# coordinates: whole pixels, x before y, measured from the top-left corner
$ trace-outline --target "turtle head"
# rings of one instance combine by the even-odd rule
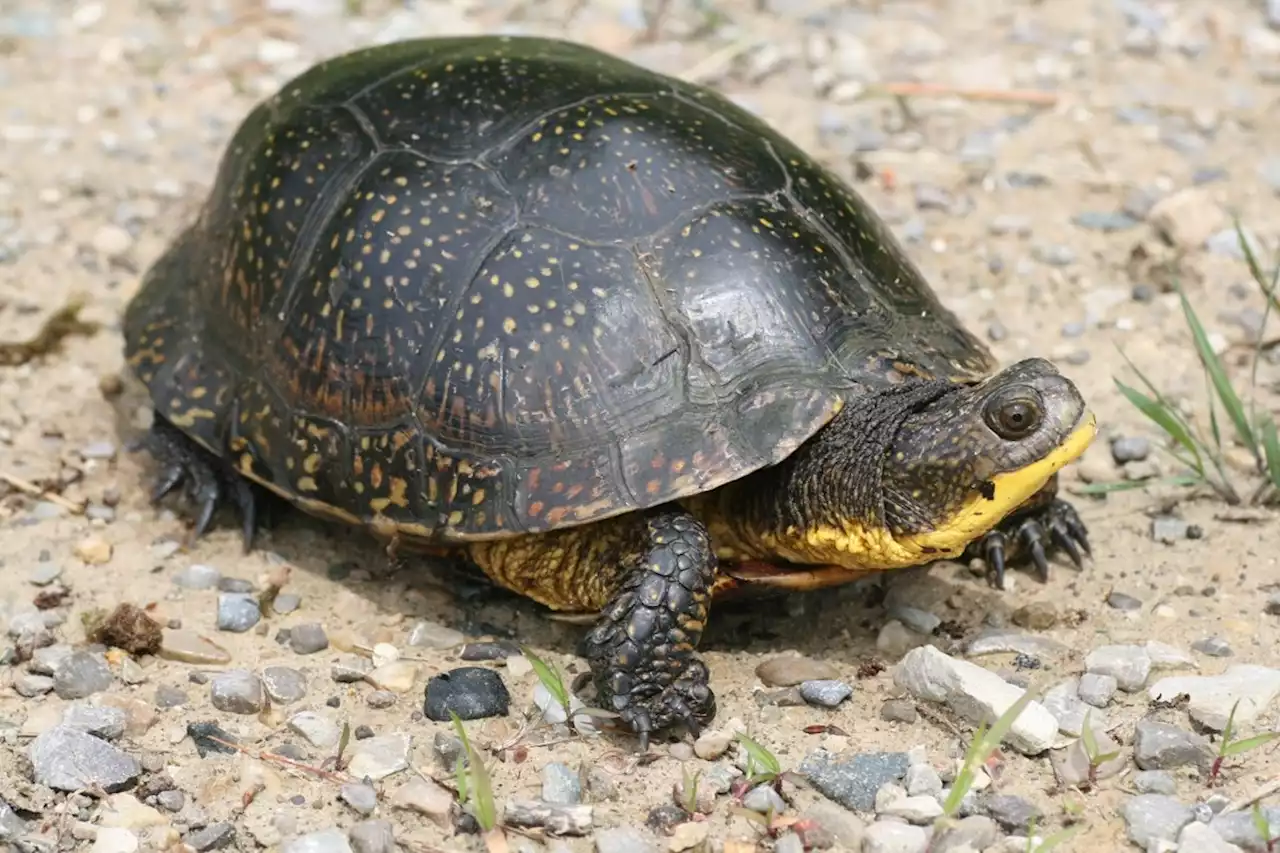
[[[886,448],[881,477],[885,527],[899,547],[925,554],[953,557],[1048,485],[1063,466],[1082,455],[1096,434],[1096,422],[1077,387],[1046,360],[1033,358],[1016,363],[981,382],[956,388],[906,416]]]

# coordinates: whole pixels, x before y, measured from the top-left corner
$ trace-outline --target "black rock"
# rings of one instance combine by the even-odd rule
[[[460,667],[432,677],[427,684],[425,695],[424,713],[431,720],[444,722],[450,720],[450,710],[463,720],[468,720],[507,715],[509,710],[510,694],[497,671],[481,667]]]

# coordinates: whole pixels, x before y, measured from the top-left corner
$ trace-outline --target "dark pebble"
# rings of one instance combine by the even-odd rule
[[[1131,297],[1135,302],[1146,303],[1153,301],[1156,295],[1156,290],[1151,285],[1145,284],[1138,284],[1133,287],[1131,291]]]
[[[374,732],[372,728],[364,724],[360,724],[355,727],[353,731],[353,736],[358,740],[362,740],[370,738],[374,736]]]
[[[911,761],[907,753],[865,753],[853,755],[847,759],[833,755],[822,748],[805,757],[798,770],[817,790],[828,798],[850,809],[869,812],[874,806],[876,793],[885,783],[901,781],[906,773]]]
[[[428,682],[425,695],[424,712],[429,719],[442,722],[449,720],[451,710],[462,720],[468,720],[507,715],[511,696],[497,671],[481,667],[460,667],[432,677]]]
[[[396,703],[396,695],[390,691],[382,690],[374,690],[367,695],[365,699],[367,705],[372,708],[379,709],[384,709],[390,707]]]
[[[1275,592],[1270,595],[1267,602],[1264,607],[1264,611],[1269,615],[1280,615],[1280,592]]]
[[[1142,601],[1132,596],[1119,592],[1112,592],[1107,599],[1107,604],[1112,608],[1123,611],[1135,611],[1141,609],[1142,605]]]
[[[1016,654],[1013,663],[1015,667],[1020,670],[1033,670],[1042,668],[1042,662],[1035,656],[1020,652]]]
[[[987,798],[984,803],[985,812],[1008,832],[1025,833],[1032,821],[1038,822],[1043,815],[1042,811],[1034,804],[1020,797],[1009,795],[994,795]]]
[[[169,708],[182,706],[187,704],[189,700],[188,694],[177,688],[162,685],[157,687],[154,700],[155,704],[158,708]]]
[[[658,834],[663,836],[668,835],[673,831],[674,827],[688,820],[690,815],[682,808],[673,804],[664,804],[655,807],[648,812],[645,821],[645,825]]]
[[[516,643],[498,641],[500,642],[480,642],[468,643],[462,647],[459,657],[465,661],[498,661],[520,654],[520,648]]]
[[[230,844],[235,839],[235,829],[231,823],[221,822],[206,826],[201,829],[187,835],[184,841],[199,853],[207,851],[220,849]]]

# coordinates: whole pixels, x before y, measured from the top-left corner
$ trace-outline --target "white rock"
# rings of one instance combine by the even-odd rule
[[[91,853],[133,853],[139,849],[139,840],[136,834],[129,829],[117,827],[103,827],[98,829],[93,845],[89,849]]]
[[[954,711],[975,724],[993,723],[1026,692],[978,665],[953,658],[931,646],[923,646],[907,653],[894,670],[894,683],[918,697],[946,704]],[[1030,701],[1006,734],[1005,741],[1024,754],[1035,755],[1049,749],[1054,742],[1059,723],[1040,702]]]
[[[356,742],[352,750],[347,772],[357,779],[368,778],[375,781],[405,770],[409,767],[408,759],[411,739],[409,735],[404,733],[377,736]]]
[[[1194,851],[1194,853],[1243,853],[1242,848],[1225,840],[1215,831],[1205,824],[1197,821],[1193,821],[1182,828],[1178,838],[1178,851]]]
[[[1161,670],[1187,668],[1198,669],[1198,663],[1190,654],[1172,645],[1155,640],[1148,640],[1144,647],[1151,662],[1151,669],[1156,670]]]
[[[1166,677],[1153,684],[1148,692],[1151,700],[1166,701],[1184,693],[1190,696],[1188,710],[1193,720],[1210,729],[1222,732],[1235,701],[1239,700],[1233,723],[1237,727],[1246,725],[1256,719],[1280,693],[1280,670],[1256,665],[1234,665],[1218,676],[1187,675]]]
[[[309,711],[305,711],[294,715],[289,719],[287,724],[289,729],[305,739],[313,746],[319,749],[328,749],[337,745],[341,735],[341,729],[337,724],[317,713]]]
[[[937,799],[931,796],[924,795],[900,797],[889,804],[880,812],[885,815],[902,818],[913,824],[922,825],[929,824],[942,814],[942,808]]]
[[[1086,670],[1091,673],[1109,675],[1115,678],[1119,688],[1127,692],[1136,692],[1144,686],[1151,669],[1151,660],[1148,653],[1144,647],[1133,645],[1108,645],[1095,648],[1085,659]]]
[[[920,853],[926,849],[928,837],[924,829],[914,826],[893,821],[878,821],[867,826],[864,836],[862,849],[864,853]]]

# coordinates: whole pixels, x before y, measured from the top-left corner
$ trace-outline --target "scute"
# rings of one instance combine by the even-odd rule
[[[158,411],[243,472],[310,509],[427,538],[466,541],[581,524],[712,489],[786,457],[853,395],[911,374],[975,380],[993,368],[992,356],[940,303],[886,227],[851,190],[761,121],[721,96],[578,45],[541,39],[471,37],[401,42],[336,57],[301,75],[250,114],[229,144],[204,212],[149,271],[125,318],[129,360],[150,388]]]

